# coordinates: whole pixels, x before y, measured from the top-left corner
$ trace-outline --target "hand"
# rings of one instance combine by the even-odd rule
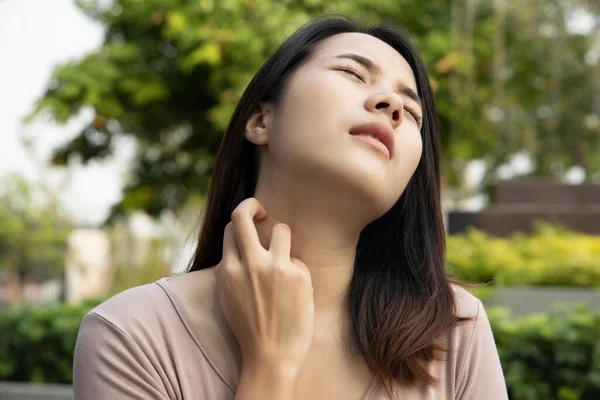
[[[232,214],[232,221],[225,228],[222,260],[215,269],[218,298],[221,309],[241,348],[244,369],[248,365],[268,365],[278,368],[283,365],[299,372],[309,351],[314,331],[314,312],[313,289],[309,270],[300,260],[290,257],[291,241],[291,230],[286,224],[280,223],[274,225],[268,250],[262,247],[253,219],[261,220],[266,217],[266,211],[256,198],[248,198],[239,204]]]

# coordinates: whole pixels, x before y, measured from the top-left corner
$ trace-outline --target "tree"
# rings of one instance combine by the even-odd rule
[[[598,111],[599,103],[593,101],[593,90],[577,83],[590,81],[594,66],[587,66],[581,61],[593,43],[591,36],[571,35],[560,27],[562,46],[556,51],[556,39],[539,34],[542,26],[564,24],[564,15],[571,9],[566,0],[505,2],[497,0],[432,0],[425,2],[410,0],[392,2],[380,0],[335,1],[315,0],[233,0],[221,2],[174,0],[114,0],[109,4],[95,0],[78,0],[78,5],[90,17],[106,26],[105,41],[98,50],[79,60],[59,66],[47,91],[39,101],[30,119],[39,113],[49,113],[57,122],[64,123],[86,106],[94,109],[95,116],[77,137],[55,153],[54,163],[64,164],[78,160],[85,162],[110,155],[120,136],[135,136],[139,150],[123,200],[113,208],[112,216],[141,208],[155,217],[165,209],[175,209],[207,190],[219,141],[237,100],[258,67],[290,33],[313,16],[331,12],[344,12],[362,21],[398,20],[412,32],[429,68],[437,97],[442,127],[444,184],[448,187],[462,187],[465,164],[475,158],[484,158],[492,172],[516,151],[527,149],[539,165],[538,173],[547,174],[554,159],[570,164],[583,161],[590,172],[600,171],[599,143],[591,137],[596,130],[583,126],[584,116]],[[551,123],[547,122],[544,111],[549,100],[552,111]]]
[[[534,164],[533,175],[561,178],[570,166],[583,166],[588,182],[600,173],[600,105],[598,94],[599,71],[598,52],[600,26],[588,33],[571,32],[567,26],[576,13],[587,14],[593,21],[600,12],[597,2],[582,0],[527,0],[513,1],[501,0],[479,1],[467,0],[454,2],[454,35],[458,40],[453,45],[458,54],[450,80],[450,93],[438,93],[438,97],[454,99],[448,102],[442,100],[443,108],[441,114],[449,133],[445,147],[453,156],[446,168],[457,168],[448,176],[461,180],[460,171],[470,159],[479,158],[486,160],[489,173],[484,184],[494,184],[499,178],[496,171],[517,152],[527,152]],[[460,181],[453,181],[451,185],[460,186]],[[474,118],[469,114],[479,114]]]
[[[31,186],[27,184],[25,180],[17,176],[13,176],[3,181],[3,191],[0,195],[0,270],[10,279],[16,279],[21,286],[27,278],[45,279],[61,277],[64,272],[68,235],[71,229],[70,225],[51,204],[36,204]]]

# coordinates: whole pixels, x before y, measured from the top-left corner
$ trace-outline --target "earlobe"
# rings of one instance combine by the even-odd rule
[[[254,112],[249,119],[246,125],[245,134],[245,138],[249,141],[257,145],[264,145],[268,143],[268,134],[272,110],[271,106],[261,102],[256,108]]]

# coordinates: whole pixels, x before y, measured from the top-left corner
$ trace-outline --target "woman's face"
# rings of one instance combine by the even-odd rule
[[[345,33],[330,37],[319,44],[312,58],[292,75],[282,99],[268,126],[268,165],[276,171],[286,171],[286,176],[295,176],[325,182],[326,187],[346,195],[354,196],[379,216],[391,208],[402,193],[418,165],[422,150],[420,119],[423,114],[412,69],[407,62],[394,48],[373,36],[357,33]],[[358,134],[364,130],[376,135],[390,135],[394,140],[379,138],[373,143]],[[379,129],[379,133],[363,126],[365,124]]]

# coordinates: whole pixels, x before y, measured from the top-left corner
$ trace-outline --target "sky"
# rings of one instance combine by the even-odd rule
[[[106,162],[59,170],[50,170],[45,166],[52,149],[72,138],[91,116],[84,112],[65,126],[58,126],[43,116],[29,125],[22,125],[22,118],[33,110],[36,101],[45,91],[55,66],[70,60],[77,59],[97,48],[103,42],[103,28],[83,14],[75,5],[73,0],[0,0],[0,179],[16,172],[33,182],[44,182],[56,191],[68,215],[79,225],[90,226],[98,224],[106,217],[111,205],[119,201],[127,163],[134,151],[131,144],[122,147],[122,151],[114,158]],[[22,137],[32,137],[32,152],[28,152],[22,142]]]

